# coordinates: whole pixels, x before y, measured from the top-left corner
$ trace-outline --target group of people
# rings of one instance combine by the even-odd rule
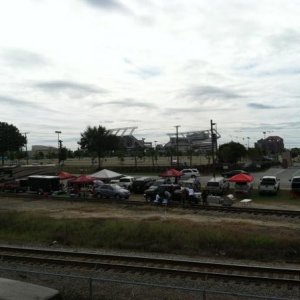
[[[195,178],[195,180],[182,187],[180,196],[182,204],[186,202],[192,203],[194,204],[198,204],[199,200],[200,197],[198,196],[200,191],[201,191],[201,186],[200,182],[198,178]],[[179,200],[177,196],[171,193],[174,191],[164,190],[166,191],[161,191],[157,193],[155,198],[154,203],[164,204],[168,204],[172,199],[173,198]],[[201,194],[202,202],[204,205],[207,204],[207,200],[208,192],[207,190],[203,190]]]

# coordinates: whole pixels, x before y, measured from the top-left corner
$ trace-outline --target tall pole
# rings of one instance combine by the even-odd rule
[[[58,166],[60,162],[60,142],[59,135],[63,132],[59,131],[55,131],[55,132],[58,136],[58,149],[57,147],[58,155]]]
[[[178,140],[178,129],[180,126],[181,125],[177,125],[175,126],[176,130],[176,148],[177,162],[177,168],[179,168],[179,151],[178,147],[179,149]]]
[[[212,165],[213,173],[213,177],[215,177],[215,153],[214,155],[215,149],[215,137],[214,130],[213,126],[215,125],[211,119],[210,123],[211,127],[211,144],[212,160]]]
[[[27,143],[28,145],[27,138],[27,134],[31,133],[29,132],[25,132],[22,134],[24,134],[26,141],[25,147],[26,155],[26,163],[28,166],[28,154]]]

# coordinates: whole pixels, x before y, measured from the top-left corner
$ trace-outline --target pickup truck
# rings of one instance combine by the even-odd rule
[[[280,188],[280,179],[279,179],[275,176],[263,176],[260,181],[258,188],[260,194],[277,194]]]

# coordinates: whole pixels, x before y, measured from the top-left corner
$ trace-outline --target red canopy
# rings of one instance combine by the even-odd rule
[[[248,174],[240,173],[241,174],[237,174],[229,178],[229,181],[232,182],[251,182],[255,179],[254,178],[252,175]]]
[[[172,169],[167,170],[159,175],[162,177],[179,177],[183,175],[183,173],[182,172],[172,168]]]
[[[70,173],[62,171],[61,171],[56,175],[62,180],[74,178],[76,177],[76,176]]]
[[[79,183],[77,184],[83,183],[81,184],[88,183],[93,183],[93,181],[97,178],[87,175],[82,175],[70,181],[72,183]]]

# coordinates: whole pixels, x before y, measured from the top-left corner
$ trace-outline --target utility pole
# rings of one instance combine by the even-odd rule
[[[26,141],[25,147],[26,155],[26,163],[28,166],[28,156],[27,141],[27,134],[31,133],[29,132],[25,132],[22,134],[24,134]]]
[[[60,163],[60,149],[61,143],[60,142],[59,135],[63,132],[59,131],[55,131],[55,132],[58,136],[58,166]]]
[[[215,135],[213,126],[217,124],[215,122],[214,124],[212,120],[210,121],[211,129],[211,144],[212,160],[212,165],[213,173],[213,177],[215,177],[215,145],[216,135]]]
[[[177,167],[179,170],[179,156],[178,141],[178,129],[180,126],[181,125],[177,125],[175,126],[176,130],[176,148],[177,162]]]

